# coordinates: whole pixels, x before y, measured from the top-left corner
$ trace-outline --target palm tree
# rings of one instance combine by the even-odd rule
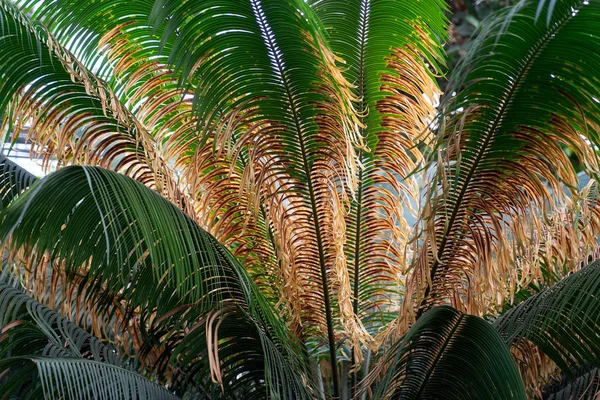
[[[40,180],[0,155],[0,235],[3,245],[0,284],[0,398],[140,399],[269,398],[469,398],[473,399],[592,398],[600,389],[600,263],[597,251],[600,220],[598,192],[600,129],[600,3],[595,0],[524,0],[487,18],[441,100],[435,78],[444,71],[445,2],[438,0],[60,0],[0,0],[0,108],[7,145],[26,127],[34,156],[58,162],[59,169]]]

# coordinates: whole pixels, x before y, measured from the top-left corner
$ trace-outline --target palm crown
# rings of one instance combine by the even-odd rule
[[[35,398],[361,398],[506,398],[592,396],[600,389],[599,367],[600,265],[594,262],[600,223],[597,189],[600,111],[600,4],[594,0],[523,1],[488,18],[442,99],[435,80],[443,68],[446,22],[442,0],[214,0],[192,1],[148,0],[60,1],[0,1],[0,105],[5,136],[13,141],[26,125],[33,152],[47,161],[58,159],[59,170],[40,180],[0,155],[0,235],[3,239],[3,266],[0,284],[0,397]],[[592,177],[588,185],[579,184],[582,176]]]

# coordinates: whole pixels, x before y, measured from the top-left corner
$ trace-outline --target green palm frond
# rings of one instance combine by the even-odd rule
[[[440,306],[427,311],[415,324],[408,333],[388,350],[380,366],[385,372],[376,386],[375,399],[439,399],[525,399],[525,391],[516,365],[507,347],[502,343],[502,339],[489,323],[478,317],[464,314],[448,306]]]
[[[26,170],[10,160],[0,153],[0,210],[6,208],[10,203],[14,199],[20,195],[25,190],[38,180],[37,178]]]
[[[45,398],[108,398],[112,399],[131,398],[176,398],[173,394],[138,374],[116,354],[115,350],[102,343],[85,331],[24,293],[4,276],[0,285],[0,330],[2,334],[0,341],[1,366],[2,372],[0,396],[15,395],[21,398],[39,398],[43,390]],[[88,364],[84,361],[95,361]]]
[[[44,27],[31,21],[9,1],[3,1],[0,5],[0,18],[3,24],[0,39],[1,58],[0,63],[3,67],[3,79],[0,85],[0,110],[4,128],[9,124],[13,125],[13,135],[19,135],[22,125],[30,123],[28,139],[33,142],[35,152],[47,162],[55,156],[61,165],[72,163],[96,164],[128,174],[143,183],[162,192],[178,204],[184,200],[171,170],[156,152],[153,140],[140,122],[123,106],[110,88],[74,57],[72,53],[58,43]]]
[[[600,366],[600,336],[598,332],[598,322],[600,318],[600,302],[598,298],[600,291],[600,261],[595,261],[551,287],[544,290],[509,310],[495,321],[494,325],[507,344],[517,347],[533,344],[554,362],[568,378],[573,378],[571,370],[581,365]],[[536,367],[536,360],[525,358],[521,360],[523,370]]]
[[[435,80],[444,64],[443,42],[447,36],[446,1],[353,0],[0,0],[0,132],[14,137],[28,124],[34,154],[70,166],[39,180],[0,156],[0,398],[118,398],[124,391],[132,398],[307,399],[330,396],[334,398],[482,398],[567,397],[597,392],[600,343],[596,286],[600,287],[599,261],[564,279],[596,247],[600,226],[596,184],[578,186],[577,171],[599,178],[600,118],[600,4],[594,0],[523,0],[486,21],[452,81],[435,118],[440,93]],[[410,222],[415,206],[422,207],[416,228]],[[506,312],[491,324],[479,317],[496,315],[500,308]]]
[[[360,150],[358,158],[362,166],[358,171],[356,196],[346,217],[347,237],[345,248],[349,279],[339,278],[352,285],[346,291],[340,290],[338,302],[349,302],[352,306],[340,308],[347,335],[354,341],[355,360],[363,359],[358,348],[361,341],[374,350],[379,346],[378,334],[383,334],[382,327],[397,315],[393,308],[400,306],[398,276],[405,273],[408,262],[402,249],[407,245],[409,228],[407,216],[419,195],[418,186],[414,178],[409,176],[422,160],[416,144],[427,136],[428,120],[434,117],[433,103],[438,95],[438,89],[430,69],[436,72],[443,57],[440,40],[445,37],[446,24],[442,2],[434,1],[422,2],[317,0],[309,3],[323,24],[333,52],[344,60],[344,74],[347,80],[354,85],[357,98],[355,103],[361,124],[358,132],[364,137],[368,149]]]
[[[520,253],[520,248],[534,248],[545,234],[539,228],[545,215],[551,214],[565,203],[565,187],[572,192],[577,186],[577,176],[565,149],[569,148],[582,162],[589,174],[597,174],[598,166],[594,148],[598,143],[600,81],[595,72],[600,61],[600,40],[596,22],[600,16],[600,5],[596,2],[564,0],[556,3],[549,22],[535,20],[538,1],[525,1],[501,13],[487,23],[464,63],[453,75],[453,87],[442,104],[443,117],[437,142],[437,171],[433,176],[424,213],[423,241],[416,261],[412,289],[418,293],[416,302],[421,312],[433,304],[450,302],[455,306],[473,313],[484,313],[512,292],[514,285],[540,276],[535,261]]]
[[[333,141],[328,137],[318,138],[314,120],[323,104],[342,105],[340,124],[347,123],[352,114],[344,81],[336,80],[336,69],[315,18],[305,18],[313,12],[303,1],[265,2],[257,1],[200,3],[158,2],[154,5],[155,35],[149,38],[147,22],[143,20],[147,2],[140,4],[140,21],[128,31],[138,38],[145,34],[153,51],[156,35],[160,37],[180,82],[187,81],[194,91],[194,118],[187,124],[192,127],[200,121],[204,141],[218,148],[221,141],[239,159],[245,159],[238,190],[248,194],[248,199],[240,202],[231,188],[213,187],[214,183],[201,184],[204,174],[211,174],[216,180],[221,177],[201,158],[206,152],[196,130],[175,131],[172,137],[162,137],[171,147],[169,159],[184,167],[184,177],[191,186],[206,192],[206,186],[211,185],[210,193],[227,195],[232,201],[218,204],[223,210],[213,214],[233,221],[242,233],[249,216],[260,214],[259,234],[280,238],[275,252],[279,257],[280,272],[276,263],[270,262],[263,275],[278,275],[287,281],[280,285],[287,290],[281,301],[292,310],[295,329],[305,324],[313,334],[327,331],[332,361],[335,357],[335,338],[327,272],[334,257],[329,256],[332,238],[320,229],[323,217],[328,186],[322,177],[332,170],[341,171],[346,160],[354,163],[354,156],[346,157],[353,147],[346,139]],[[119,8],[116,1],[84,9],[79,15],[82,23],[71,23],[53,6],[48,6],[51,17],[33,13],[42,20],[47,19],[51,28],[64,27],[63,41],[102,12],[115,13],[107,21],[125,17],[121,22],[131,22],[131,7]],[[244,241],[231,240],[232,248],[244,248]],[[231,131],[236,132],[235,144],[226,137]],[[97,40],[93,34],[82,40],[93,42]],[[331,143],[340,149],[331,155]],[[318,85],[314,82],[317,77],[322,78]],[[92,49],[86,43],[80,48]],[[333,161],[339,167],[330,167]],[[140,54],[150,54],[144,49]],[[260,269],[254,276],[260,277]]]
[[[327,335],[337,396],[336,330],[333,314],[333,276],[329,273],[335,266],[334,242],[337,232],[324,229],[324,221],[339,221],[344,208],[343,201],[328,195],[341,187],[352,187],[355,170],[355,145],[361,144],[354,128],[357,123],[351,104],[354,97],[346,80],[342,76],[328,46],[320,24],[313,11],[304,1],[292,0],[279,1],[249,0],[245,1],[209,1],[200,3],[164,1],[156,2],[153,16],[156,21],[166,21],[162,34],[165,39],[173,38],[169,59],[179,77],[186,81],[196,81],[194,107],[205,141],[214,133],[214,141],[226,140],[228,132],[240,129],[243,133],[235,143],[235,148],[245,148],[248,155],[247,186],[258,203],[262,203],[278,241],[278,252],[286,289],[284,301],[291,303],[297,320],[311,336]],[[332,118],[327,136],[320,134],[317,122]],[[195,143],[186,151],[196,151]]]
[[[318,138],[314,120],[322,103],[342,105],[339,119],[352,119],[346,82],[337,80],[336,69],[312,11],[303,1],[265,2],[257,1],[200,3],[158,2],[154,5],[155,35],[148,35],[152,30],[144,20],[149,2],[141,2],[139,12],[127,6],[121,9],[118,2],[103,2],[77,12],[77,22],[53,3],[34,16],[60,32],[62,41],[87,26],[94,27],[89,22],[103,13],[110,14],[104,25],[116,21],[135,24],[122,29],[149,45],[150,50],[143,49],[139,54],[157,56],[156,37],[160,37],[174,67],[174,76],[189,83],[194,91],[195,118],[191,120],[190,127],[201,122],[203,138],[218,149],[220,141],[238,158],[246,158],[239,189],[248,195],[248,200],[225,203],[222,216],[228,219],[235,215],[234,223],[244,227],[243,211],[262,202],[261,210],[250,209],[244,214],[261,213],[267,233],[269,227],[282,242],[277,248],[283,271],[275,272],[285,277],[291,275],[283,302],[292,302],[296,320],[321,331],[329,321],[324,291],[315,278],[321,275],[322,282],[330,263],[329,250],[331,240],[315,221],[329,205],[320,204],[328,189],[321,177],[332,170],[341,171],[346,160],[353,164],[352,146],[345,137],[334,141],[330,137]],[[184,177],[193,188],[205,186],[197,184],[210,169],[198,169],[198,165],[205,167],[203,143],[197,140],[198,131],[188,129],[163,138],[170,145],[169,158],[183,167]],[[235,144],[229,142],[227,134],[236,131]],[[297,247],[289,242],[303,242],[301,251],[293,252]],[[94,33],[82,41],[99,42]],[[301,299],[306,309],[301,317],[298,303]],[[296,238],[298,232],[305,232],[302,238]],[[223,193],[218,186],[212,193]],[[226,195],[235,198],[228,188]],[[315,303],[315,296],[324,299]],[[336,154],[331,154],[333,143]],[[334,161],[337,167],[328,167]]]
[[[237,160],[232,161],[231,150],[212,140],[195,150],[188,148],[189,144],[197,142],[197,122],[193,115],[192,105],[193,89],[180,88],[176,74],[168,64],[168,55],[172,46],[172,40],[163,41],[150,20],[153,2],[112,0],[107,2],[91,1],[70,11],[65,2],[45,2],[41,5],[27,0],[16,2],[22,11],[30,13],[32,19],[43,24],[55,34],[54,38],[78,57],[88,68],[101,69],[97,74],[107,73],[106,83],[123,104],[131,110],[152,136],[162,156],[174,163],[174,167],[180,174],[181,184],[191,196],[195,214],[202,216],[196,221],[244,261],[244,265],[262,290],[275,302],[282,297],[277,274],[264,272],[276,270],[277,264],[264,210],[258,213],[251,207],[255,202],[248,193],[241,193],[245,166],[248,158],[243,148]]]
[[[359,113],[365,113],[363,131],[367,138],[368,146],[375,150],[378,134],[383,132],[384,119],[405,116],[402,109],[383,110],[377,105],[391,95],[388,88],[383,87],[387,81],[381,75],[398,76],[401,72],[388,62],[394,50],[404,50],[412,63],[421,64],[420,56],[425,59],[435,71],[444,56],[438,43],[444,39],[447,21],[443,13],[445,6],[443,2],[435,0],[430,2],[399,2],[391,0],[378,1],[366,0],[310,0],[309,3],[323,24],[333,51],[345,61],[344,72],[350,82],[357,86]],[[406,95],[411,94],[405,86]],[[423,92],[430,88],[422,87]]]
[[[38,399],[52,399],[93,400],[99,399],[106,400],[128,399],[135,400],[149,399],[166,400],[179,398],[162,387],[131,371],[112,365],[89,360],[66,358],[24,357],[16,357],[0,360],[0,370],[5,371],[10,368],[19,369],[20,374],[12,375],[8,384],[0,388],[0,394],[5,395],[16,394],[19,398]],[[24,392],[13,386],[21,384],[29,384],[32,376],[23,373],[29,373],[37,371],[41,385],[32,385],[29,392]]]
[[[100,0],[89,0],[84,3],[79,0],[46,0],[42,1],[32,0],[17,0],[13,2],[21,11],[25,15],[29,16],[31,20],[42,25],[52,33],[54,38],[63,46],[67,48],[89,69],[94,71],[96,75],[107,81],[111,81],[111,74],[114,66],[106,56],[99,49],[102,36],[122,23],[137,19],[147,19],[155,0],[137,0],[133,1],[119,0],[104,1]],[[138,39],[145,39],[139,35]]]
[[[184,390],[187,386],[211,386],[208,376],[221,384],[230,395],[249,393],[259,397],[269,393],[275,397],[294,392],[299,398],[308,398],[309,382],[300,345],[291,340],[284,324],[273,311],[236,259],[211,236],[202,230],[188,217],[161,196],[128,177],[94,167],[66,167],[42,180],[21,196],[3,213],[0,234],[9,241],[11,251],[22,250],[58,261],[53,268],[62,270],[69,279],[78,278],[88,297],[98,304],[98,308],[110,306],[115,298],[121,302],[127,319],[138,311],[144,345],[141,350],[157,347],[162,350],[155,373],[166,373],[166,368],[176,368],[179,372],[176,383]]]

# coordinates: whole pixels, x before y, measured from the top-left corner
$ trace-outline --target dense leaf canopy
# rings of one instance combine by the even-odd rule
[[[447,61],[443,46],[447,38],[446,2],[439,0],[0,0],[0,130],[7,149],[23,138],[47,169],[58,169],[40,180],[0,153],[0,398],[284,398],[564,398],[595,395],[599,388],[600,346],[598,324],[600,204],[598,200],[600,105],[600,3],[595,0],[522,0],[493,14],[480,23],[460,65],[452,71],[443,94],[437,84]]]

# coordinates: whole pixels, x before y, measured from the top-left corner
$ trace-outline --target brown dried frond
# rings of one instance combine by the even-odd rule
[[[5,247],[2,251],[8,255],[7,266],[18,276],[24,290],[29,295],[42,304],[59,313],[82,328],[90,331],[93,336],[105,343],[110,343],[120,356],[135,357],[140,363],[141,367],[149,371],[153,371],[163,350],[159,345],[141,352],[144,345],[139,312],[127,310],[123,301],[119,299],[118,293],[111,293],[107,288],[103,288],[103,302],[97,302],[95,296],[90,296],[90,290],[86,289],[87,285],[93,287],[95,283],[90,283],[85,264],[75,273],[67,275],[61,265],[54,261],[50,260],[48,255],[39,256],[34,249],[22,248],[15,250],[11,250]],[[171,375],[166,371],[167,378]]]
[[[600,258],[600,250],[597,244],[597,238],[600,231],[600,200],[597,196],[597,182],[591,180],[581,191],[574,202],[569,205],[565,210],[560,210],[553,215],[542,229],[544,235],[538,248],[529,249],[529,243],[524,243],[515,256],[520,264],[528,262],[534,265],[537,263],[537,268],[530,266],[529,269],[535,272],[541,271],[538,265],[543,265],[546,273],[544,277],[536,275],[534,280],[544,287],[552,285]],[[527,389],[531,396],[538,396],[551,380],[559,379],[559,368],[543,352],[530,341],[522,340],[511,350],[517,362]],[[505,302],[512,302],[512,298],[508,298]],[[528,279],[522,286],[529,284]]]
[[[381,90],[387,93],[386,97],[378,102],[377,111],[382,117],[382,129],[377,132],[377,143],[372,154],[362,153],[360,208],[358,202],[352,202],[351,207],[345,218],[352,239],[345,243],[346,265],[349,270],[347,278],[341,279],[338,291],[343,294],[344,305],[341,309],[342,322],[354,348],[359,356],[361,345],[376,351],[388,335],[394,323],[377,328],[377,321],[373,321],[368,329],[363,326],[361,318],[369,313],[381,311],[395,313],[399,311],[408,261],[407,245],[411,228],[406,218],[408,214],[413,214],[419,194],[418,183],[410,174],[418,168],[422,159],[418,144],[429,136],[429,125],[435,114],[435,102],[439,94],[436,83],[417,50],[408,46],[393,50],[387,61],[389,72],[383,75]],[[359,284],[358,315],[354,315],[352,304],[355,299],[351,293],[355,274],[354,267],[359,262]],[[375,331],[376,335],[366,333]]]
[[[52,97],[42,96],[46,87],[37,85],[22,88],[15,96],[12,102],[11,120],[4,119],[2,130],[10,123],[14,124],[13,134],[18,135],[25,124],[30,123],[27,139],[33,143],[32,153],[42,158],[47,169],[51,160],[57,158],[59,165],[74,164],[97,165],[123,173],[162,193],[167,198],[188,211],[185,197],[178,186],[174,174],[157,150],[155,141],[146,128],[120,101],[114,91],[92,73],[48,33],[45,43],[75,84],[85,88],[85,94],[101,104],[102,114],[92,107],[83,109],[77,103],[80,92],[67,88],[61,92],[53,93]],[[76,99],[71,102],[71,95]]]
[[[525,285],[539,277],[539,263],[523,262],[515,249],[540,249],[550,225],[548,216],[565,207],[569,200],[564,187],[577,187],[577,177],[560,144],[567,143],[587,165],[588,170],[597,171],[598,167],[593,157],[592,150],[577,128],[556,116],[551,122],[556,129],[552,132],[523,128],[511,133],[511,138],[519,143],[519,151],[514,158],[494,159],[493,163],[487,160],[485,154],[476,159],[470,152],[473,146],[468,131],[462,127],[476,122],[480,116],[477,107],[455,116],[442,131],[440,141],[447,144],[446,152],[439,152],[436,171],[423,212],[424,230],[420,249],[415,262],[409,290],[410,300],[406,307],[406,315],[414,315],[414,304],[422,310],[437,304],[448,304],[472,314],[481,315],[494,309],[520,285]],[[452,182],[465,174],[469,177],[456,184]]]
[[[578,270],[589,263],[597,250],[597,238],[600,231],[600,200],[597,196],[597,182],[592,180],[563,208],[557,210],[541,223],[537,230],[522,232],[521,237],[526,237],[530,234],[529,241],[520,243],[514,249],[511,257],[523,272],[526,277],[518,286],[525,286],[532,282],[542,282],[546,284],[552,284],[565,277],[565,273],[570,273]],[[542,277],[540,265],[544,266],[546,277]],[[512,302],[512,292],[507,300]]]
[[[324,265],[330,290],[332,308],[336,308],[335,282],[343,262],[338,256],[344,228],[343,208],[336,200],[337,195],[346,196],[346,190],[352,191],[357,170],[355,148],[363,145],[357,132],[358,120],[352,107],[354,99],[351,85],[344,78],[336,64],[338,61],[323,43],[317,42],[312,49],[325,60],[319,83],[315,89],[323,100],[315,105],[318,113],[315,119],[320,129],[315,137],[310,138],[312,144],[306,155],[311,161],[309,165],[303,165],[306,161],[291,157],[282,140],[290,129],[260,114],[260,110],[242,104],[239,119],[234,110],[217,121],[217,148],[229,151],[235,161],[244,160],[241,195],[248,197],[248,211],[263,214],[272,232],[272,238],[276,248],[278,281],[282,286],[281,302],[290,310],[291,326],[297,329],[304,326],[306,336],[326,332],[326,323],[321,271]],[[307,181],[300,180],[293,175],[294,168],[308,173]],[[307,43],[313,39],[306,36]]]
[[[530,398],[537,398],[541,397],[542,389],[544,389],[552,379],[559,379],[560,375],[560,371],[555,363],[542,352],[531,342],[527,340],[522,340],[519,345],[511,348],[511,352],[517,364],[526,390]]]
[[[208,137],[204,145],[198,131],[198,122],[193,113],[191,90],[180,87],[173,76],[173,71],[158,57],[148,58],[148,48],[128,39],[130,23],[124,23],[105,35],[100,43],[107,56],[115,65],[115,79],[125,82],[123,96],[128,107],[136,111],[136,115],[152,134],[157,144],[157,150],[173,167],[180,175],[180,183],[185,189],[186,195],[193,199],[193,212],[198,223],[241,258],[255,282],[263,289],[269,298],[277,299],[281,297],[277,280],[277,263],[270,237],[269,226],[258,204],[254,190],[245,190],[247,175],[244,149],[233,149],[234,134],[239,135],[246,115],[240,110],[234,110],[220,119],[213,128],[215,132]]]

